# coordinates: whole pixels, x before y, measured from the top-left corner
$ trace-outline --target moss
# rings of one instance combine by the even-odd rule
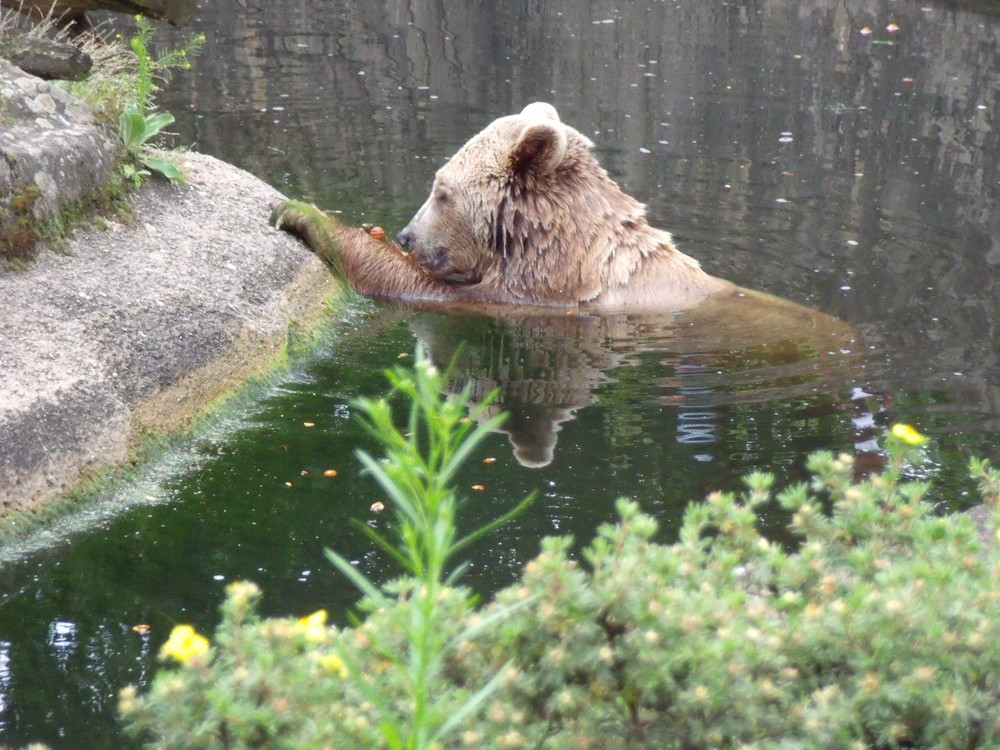
[[[25,269],[36,254],[35,248],[39,236],[37,231],[31,223],[24,218],[6,222],[0,228],[0,252],[10,268],[15,269]]]
[[[58,249],[62,246],[72,230],[81,226],[89,226],[112,216],[129,223],[133,218],[129,205],[129,185],[119,178],[119,173],[116,169],[114,179],[108,185],[85,193],[63,202],[57,212],[40,223],[41,238],[48,244]]]
[[[38,187],[23,184],[16,187],[12,193],[7,211],[0,211],[0,254],[11,266],[24,267],[35,256],[35,247],[39,239],[39,232],[30,217],[39,195]]]
[[[102,222],[108,215],[129,222],[132,217],[128,203],[129,187],[116,169],[115,176],[109,184],[62,202],[56,212],[49,216],[37,217],[34,209],[41,193],[37,186],[20,185],[12,194],[7,211],[0,210],[0,256],[9,270],[23,270],[36,258],[40,247],[46,245],[59,250],[68,235],[74,228],[94,222]]]
[[[31,213],[40,194],[40,191],[37,186],[31,186],[29,187],[22,187],[20,191],[14,193],[11,199],[10,207],[12,212],[18,216],[27,216]]]

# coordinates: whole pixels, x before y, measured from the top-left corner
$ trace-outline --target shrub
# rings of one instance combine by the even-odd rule
[[[924,500],[927,484],[902,480],[906,464],[919,450],[919,434],[888,436],[889,467],[885,473],[855,484],[850,457],[819,453],[809,459],[812,482],[771,495],[772,476],[754,473],[740,495],[717,493],[688,509],[677,543],[655,544],[656,523],[631,502],[619,500],[620,522],[602,527],[577,562],[568,537],[546,538],[518,582],[481,607],[437,567],[438,584],[413,566],[405,544],[419,524],[397,515],[395,555],[410,574],[381,588],[356,580],[367,591],[356,626],[340,629],[326,625],[324,612],[300,619],[259,619],[253,610],[260,593],[252,583],[231,585],[212,646],[192,632],[180,633],[165,655],[183,663],[159,673],[147,695],[130,688],[121,695],[121,710],[132,731],[156,748],[490,747],[605,748],[996,747],[1000,739],[1000,562],[993,544],[984,544],[966,516],[935,517]],[[380,480],[392,499],[412,506],[429,485],[452,498],[451,491],[425,475],[423,489],[408,484],[413,475],[398,471],[402,454],[418,446],[426,457],[435,443],[425,438],[432,424],[460,425],[454,403],[439,405],[437,373],[423,360],[412,377],[396,372],[396,389],[423,399],[422,416],[413,409],[406,436],[369,409],[369,423],[384,437],[390,456]],[[757,533],[757,510],[774,499],[786,509],[799,545],[784,549]],[[973,462],[986,503],[994,510],[990,535],[995,535],[1000,476],[983,462]],[[438,517],[417,531],[454,538]],[[451,441],[455,457],[467,443]],[[451,416],[435,420],[438,407]]]

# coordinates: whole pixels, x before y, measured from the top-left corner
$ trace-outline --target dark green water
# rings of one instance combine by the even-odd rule
[[[117,747],[121,742],[113,716],[116,691],[125,684],[146,682],[156,668],[155,653],[172,626],[183,621],[211,633],[226,584],[251,578],[265,590],[264,612],[271,614],[306,614],[320,608],[343,613],[355,599],[354,592],[323,558],[324,547],[337,548],[378,580],[394,574],[392,566],[349,521],[385,522],[369,508],[380,496],[372,481],[359,473],[354,450],[378,450],[351,418],[353,398],[386,391],[381,371],[414,349],[414,329],[432,341],[436,324],[459,330],[468,347],[458,371],[492,388],[491,372],[511,375],[501,386],[500,402],[518,418],[511,431],[522,446],[546,443],[538,435],[558,438],[549,464],[525,468],[515,457],[509,435],[494,434],[470,460],[458,480],[469,496],[464,519],[470,526],[486,522],[532,490],[540,496],[525,514],[485,539],[469,552],[473,565],[465,581],[486,593],[514,580],[520,566],[534,555],[541,535],[569,533],[588,540],[598,524],[613,519],[614,498],[633,497],[662,522],[664,540],[672,537],[687,502],[715,488],[736,489],[741,473],[770,466],[785,482],[802,478],[804,455],[818,447],[857,453],[851,419],[879,399],[852,402],[839,392],[808,392],[816,376],[791,375],[767,379],[774,367],[759,369],[760,359],[728,359],[729,378],[706,366],[704,353],[627,354],[608,370],[592,371],[591,358],[570,347],[544,349],[553,341],[524,334],[531,326],[470,318],[418,315],[362,305],[303,366],[244,409],[228,414],[157,470],[152,480],[114,500],[115,512],[104,506],[69,521],[62,541],[5,561],[0,571],[0,678],[5,736],[13,743],[40,738],[56,747]],[[958,466],[930,463],[927,467],[951,490],[966,491]],[[756,403],[738,390],[746,382],[791,393]],[[943,462],[962,460],[953,440],[942,437],[930,457]],[[760,519],[779,538],[784,518],[776,512]],[[552,367],[550,362],[570,352],[575,367]],[[565,385],[581,382],[580,367],[587,372],[586,395]],[[134,632],[137,624],[151,625],[148,633]]]
[[[686,504],[713,489],[734,489],[742,473],[771,469],[784,482],[802,479],[804,458],[812,449],[844,450],[877,467],[876,433],[889,418],[909,421],[934,438],[918,473],[937,480],[936,501],[957,508],[968,501],[964,465],[971,454],[1000,457],[1000,211],[997,204],[1000,148],[993,120],[1000,111],[1000,40],[996,18],[941,3],[859,2],[545,2],[445,3],[222,0],[202,8],[196,26],[210,37],[202,60],[161,94],[160,105],[178,115],[179,140],[239,164],[283,190],[397,231],[422,202],[436,167],[479,127],[538,98],[554,102],[565,120],[596,140],[602,163],[712,273],[801,302],[848,322],[859,334],[851,347],[824,348],[804,335],[769,340],[705,327],[684,334],[675,320],[539,319],[501,320],[411,313],[362,303],[333,322],[324,343],[282,382],[224,416],[122,495],[107,498],[43,536],[0,549],[0,745],[44,741],[54,748],[124,747],[114,717],[115,693],[125,684],[146,682],[157,667],[155,654],[172,625],[184,621],[210,633],[225,584],[248,577],[262,586],[266,613],[344,612],[356,596],[322,557],[333,546],[378,579],[394,571],[348,521],[386,522],[368,509],[380,495],[358,471],[354,450],[375,448],[351,419],[353,397],[384,392],[382,372],[422,340],[440,361],[464,343],[456,381],[472,381],[478,393],[500,388],[499,405],[513,415],[506,434],[494,434],[466,466],[459,485],[470,488],[466,523],[488,520],[532,490],[540,494],[530,511],[473,548],[467,582],[486,593],[511,581],[545,534],[571,533],[584,540],[612,516],[615,497],[630,496],[661,520],[663,539],[671,539]],[[770,512],[760,522],[780,537],[783,518]]]

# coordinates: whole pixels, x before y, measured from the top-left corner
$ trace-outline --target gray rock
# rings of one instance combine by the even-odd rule
[[[96,124],[89,109],[56,84],[25,73],[9,63],[0,59],[0,211],[0,250],[6,251],[13,242],[22,257],[31,257],[31,247],[27,240],[43,222],[55,218],[61,206],[99,192],[108,184],[121,156],[122,144],[110,128]]]
[[[321,312],[335,284],[322,262],[292,237],[269,226],[270,209],[284,196],[247,173],[207,156],[187,154],[187,187],[152,178],[131,201],[135,222],[127,226],[110,221],[104,229],[77,229],[57,252],[43,251],[25,270],[0,272],[0,514],[31,508],[74,487],[91,470],[127,461],[143,434],[181,429],[212,400],[243,381],[284,346],[289,325],[306,322]],[[33,232],[65,202],[103,189],[115,170],[121,146],[117,135],[93,123],[91,113],[62,89],[0,61],[0,238]]]
[[[134,224],[76,231],[61,252],[43,252],[25,272],[0,274],[0,297],[5,307],[0,319],[0,514],[32,507],[75,486],[90,470],[126,461],[141,435],[185,427],[207,402],[242,382],[284,346],[289,324],[301,324],[320,315],[335,285],[323,263],[292,237],[268,226],[269,209],[284,197],[246,172],[207,156],[187,154],[187,187],[152,179],[133,200]]]
[[[93,62],[90,56],[74,45],[49,39],[26,36],[20,41],[6,49],[4,53],[8,60],[26,73],[48,80],[60,79],[64,80],[79,81],[86,77],[91,70]]]

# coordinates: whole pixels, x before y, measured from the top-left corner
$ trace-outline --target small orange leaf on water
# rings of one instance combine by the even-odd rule
[[[485,486],[480,484],[474,484],[476,485],[472,485],[471,489],[473,490],[480,491],[485,490]]]
[[[144,634],[150,631],[151,627],[149,624],[141,623],[142,624],[137,624],[132,627],[132,631],[142,634]]]
[[[309,472],[306,470],[301,470],[300,472],[300,476],[308,476]]]
[[[861,29],[859,33],[866,36],[872,34],[872,30],[871,28],[866,26]]]
[[[293,487],[293,483],[289,481],[288,481],[284,483],[286,487]]]
[[[337,470],[333,469],[328,469],[323,472],[323,476],[329,477],[333,477],[337,476]]]
[[[314,422],[304,422],[302,426],[309,428],[316,426]]]
[[[370,510],[374,512],[380,512],[384,509],[384,505],[381,501],[377,501],[371,505]]]
[[[385,239],[385,232],[383,228],[379,226],[373,226],[369,231],[369,235],[378,240]]]
[[[891,32],[895,32],[899,30],[900,28],[897,24],[893,23],[889,23],[886,28],[887,31]]]
[[[492,457],[488,457],[483,459],[483,463],[487,464],[491,464],[496,462],[496,458]]]

